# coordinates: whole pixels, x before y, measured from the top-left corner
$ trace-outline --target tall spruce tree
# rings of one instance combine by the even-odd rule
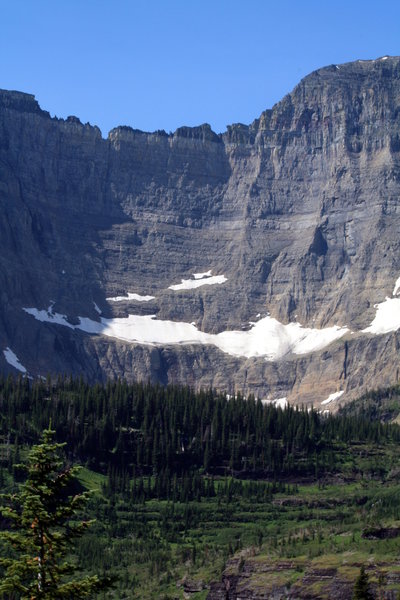
[[[54,443],[54,431],[49,428],[43,432],[41,443],[32,448],[28,457],[27,478],[17,493],[2,496],[4,505],[0,507],[0,512],[10,523],[11,529],[0,533],[0,537],[11,545],[11,556],[0,558],[0,564],[5,571],[0,583],[0,598],[17,598],[33,600],[72,599],[92,597],[95,592],[106,589],[110,584],[109,580],[101,579],[96,575],[77,579],[73,576],[77,568],[67,558],[72,543],[85,532],[91,521],[78,520],[77,515],[88,499],[88,492],[71,495],[71,487],[78,467],[65,467],[61,458],[61,450],[65,444]]]
[[[360,572],[356,580],[353,590],[352,600],[373,600],[373,596],[369,590],[369,579],[363,564],[360,569]]]

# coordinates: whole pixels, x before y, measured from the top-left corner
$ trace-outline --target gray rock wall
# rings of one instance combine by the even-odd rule
[[[173,134],[143,132],[119,126],[103,139],[98,128],[82,124],[75,116],[62,121],[41,110],[33,96],[16,92],[0,91],[0,349],[10,346],[32,375],[60,372],[83,373],[92,380],[118,376],[219,387],[231,392],[239,389],[272,398],[287,396],[291,402],[316,402],[341,389],[345,401],[366,388],[397,381],[397,333],[373,336],[357,333],[370,324],[375,315],[374,305],[391,295],[400,271],[399,218],[400,168],[400,58],[389,58],[327,67],[308,75],[291,93],[249,126],[234,124],[218,136],[207,125],[179,129]],[[141,346],[34,320],[22,307],[46,308],[51,304],[74,324],[79,316],[99,319],[94,302],[107,318],[138,314],[156,314],[158,319],[195,323],[198,329],[211,333],[249,328],[249,322],[268,313],[283,323],[298,321],[308,327],[348,326],[353,332],[321,351],[299,357],[290,355],[277,362],[231,356],[211,346],[187,345]],[[210,285],[191,290],[172,291],[167,287],[208,269],[228,278],[224,285]],[[106,297],[124,295],[129,291],[156,297],[149,303],[109,302]],[[13,370],[0,353],[1,370]]]

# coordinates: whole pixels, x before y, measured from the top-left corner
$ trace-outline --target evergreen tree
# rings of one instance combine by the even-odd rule
[[[54,431],[49,428],[43,432],[41,443],[33,447],[28,456],[27,479],[16,494],[3,495],[4,506],[0,506],[0,511],[6,519],[11,522],[12,530],[0,532],[0,537],[11,545],[13,556],[0,558],[0,563],[5,572],[0,583],[0,597],[9,597],[10,593],[22,599],[37,600],[47,600],[71,598],[78,599],[92,596],[94,592],[107,588],[110,582],[104,579],[100,580],[97,575],[84,577],[78,580],[72,577],[76,567],[65,558],[72,542],[84,533],[91,523],[77,520],[77,513],[85,504],[88,498],[87,493],[76,494],[72,496],[68,494],[76,472],[77,467],[64,467],[60,455],[61,450],[64,445],[53,441]]]
[[[357,578],[354,586],[352,600],[373,600],[373,597],[369,590],[369,581],[367,573],[366,574],[364,565],[361,565],[359,576]]]

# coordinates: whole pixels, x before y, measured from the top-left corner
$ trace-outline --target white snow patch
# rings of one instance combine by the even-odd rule
[[[400,328],[400,298],[389,298],[387,297],[384,302],[375,305],[376,311],[375,317],[370,326],[361,331],[365,333],[371,333],[377,335],[379,335],[395,331]]]
[[[327,399],[321,402],[321,405],[325,405],[328,404],[333,401],[338,399],[339,398],[343,395],[344,391],[339,391],[329,395]]]
[[[99,307],[96,302],[93,302],[94,307],[97,313],[101,315],[102,313],[101,309]]]
[[[100,322],[79,316],[79,325],[69,323],[66,316],[52,311],[52,306],[47,311],[34,308],[24,308],[24,311],[40,321],[53,323],[66,326],[73,329],[79,329],[88,333],[100,334],[130,342],[149,345],[190,344],[212,344],[227,354],[249,358],[254,357],[263,357],[269,361],[277,360],[290,353],[299,354],[304,354],[322,349],[348,332],[347,328],[334,326],[320,330],[316,329],[304,328],[298,323],[292,323],[285,325],[268,316],[260,320],[247,331],[225,331],[218,334],[211,334],[200,331],[193,324],[156,319],[154,315],[131,315],[127,317],[107,319],[101,317]]]
[[[58,313],[53,313],[52,303],[47,310],[39,310],[35,308],[24,308],[23,310],[29,314],[33,316],[38,320],[42,322],[47,322],[62,325],[70,328],[75,330],[75,326],[69,323],[66,316]]]
[[[148,302],[154,299],[155,299],[155,297],[150,295],[141,295],[136,293],[132,293],[128,292],[126,296],[122,296],[110,297],[106,298],[107,301],[114,302],[119,302],[129,300],[127,301],[133,300],[141,302]]]
[[[387,297],[383,302],[375,305],[376,311],[375,317],[370,326],[362,330],[363,333],[371,333],[377,335],[383,334],[398,330],[400,327],[400,299],[398,296],[400,292],[400,277],[398,277],[395,283],[392,294],[392,298]]]
[[[212,275],[212,270],[209,270],[209,271],[202,273],[197,273],[193,274],[194,279],[199,280],[197,279],[202,279],[207,277],[211,277]]]
[[[8,364],[9,364],[19,371],[25,374],[27,371],[25,367],[21,364],[18,358],[12,350],[8,347],[3,351],[3,353]]]
[[[393,291],[392,295],[395,296],[397,295],[400,290],[400,276],[396,281]]]
[[[216,276],[208,276],[204,278],[190,279],[182,279],[180,284],[171,285],[167,288],[175,291],[181,290],[194,289],[206,285],[222,284],[228,280],[224,275],[218,275]],[[196,275],[201,275],[200,273]]]
[[[210,337],[211,339],[209,343],[213,343],[224,352],[236,356],[254,357],[259,356],[271,361],[276,360],[290,353],[303,354],[320,349],[346,333],[347,329],[336,327],[327,328],[322,330],[303,328],[298,324],[292,324],[284,325],[272,317],[267,316],[260,320],[248,331],[226,331]]]
[[[284,409],[288,406],[288,402],[286,397],[281,397],[283,398],[272,399],[274,400],[268,399],[263,399],[260,401],[264,404],[270,405],[271,404],[278,408]]]
[[[272,401],[272,405],[273,403],[277,409],[278,408],[284,409],[288,406],[288,402],[286,397],[281,397],[283,398],[279,398]]]

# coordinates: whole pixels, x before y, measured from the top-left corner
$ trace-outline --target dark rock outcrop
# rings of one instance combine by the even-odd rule
[[[354,581],[359,571],[360,565],[338,560],[338,567],[315,566],[312,561],[292,560],[277,560],[270,557],[244,558],[234,557],[228,561],[220,582],[215,582],[210,585],[210,590],[207,596],[207,600],[315,600],[340,598],[344,600],[349,600],[353,597]],[[384,600],[396,600],[399,581],[398,572],[394,570],[385,576],[385,589],[378,589],[376,583],[370,585],[373,597],[378,597]],[[386,573],[387,563],[370,563],[367,569],[369,576],[381,571]],[[399,567],[396,562],[395,568]]]

